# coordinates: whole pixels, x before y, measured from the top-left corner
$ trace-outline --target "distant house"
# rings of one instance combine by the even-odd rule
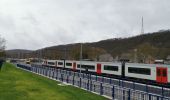
[[[99,61],[108,62],[114,61],[113,60],[113,59],[112,55],[107,53],[108,54],[103,54],[99,56]]]
[[[121,54],[121,57],[119,59],[119,61],[132,62],[134,60],[130,58],[132,57],[131,56],[130,53],[125,53]]]
[[[168,55],[166,59],[166,62],[164,63],[170,64],[170,55]]]
[[[170,55],[168,55],[166,60],[169,61],[170,61]]]
[[[164,64],[164,60],[162,59],[158,59],[154,61],[154,64]]]

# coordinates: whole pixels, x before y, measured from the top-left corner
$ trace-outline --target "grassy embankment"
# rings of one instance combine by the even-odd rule
[[[72,86],[62,86],[56,85],[60,83],[55,81],[54,81],[32,73],[24,71],[20,69],[15,68],[15,66],[11,64],[7,63],[5,63],[2,68],[0,72],[0,100],[103,100],[107,99],[103,97],[77,88]]]

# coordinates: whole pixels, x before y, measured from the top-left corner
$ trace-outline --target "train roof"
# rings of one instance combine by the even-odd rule
[[[107,64],[121,64],[121,62],[97,62],[95,63]]]
[[[166,64],[150,64],[136,63],[125,63],[125,65],[132,66],[137,66],[135,67],[139,66],[143,66],[156,67],[166,67],[170,68],[170,65]],[[113,64],[121,64],[121,62],[106,62],[92,61],[82,61],[84,63],[95,63],[106,64],[110,64],[108,65]],[[63,60],[46,60],[51,62],[60,61],[65,61]],[[79,63],[81,61],[72,60],[65,60],[68,61],[74,61]]]
[[[58,61],[56,60],[48,60],[46,61],[53,62]]]
[[[144,66],[157,67],[166,67],[170,68],[170,65],[164,64],[148,64],[136,63],[127,63],[125,64],[130,66],[131,65],[138,67],[136,66]]]

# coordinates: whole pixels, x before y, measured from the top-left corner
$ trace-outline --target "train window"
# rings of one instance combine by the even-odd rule
[[[91,65],[81,65],[81,68],[86,69],[86,68],[92,70],[96,69],[95,68],[95,66]],[[78,63],[77,68],[80,68],[80,64],[79,65]]]
[[[77,64],[77,68],[80,68],[80,66],[81,65]]]
[[[151,70],[148,68],[140,68],[128,67],[128,72],[131,73],[142,74],[147,75],[151,75]]]
[[[157,69],[157,76],[161,76],[161,72],[160,69]]]
[[[58,62],[58,65],[63,65],[63,62]]]
[[[167,75],[167,71],[165,70],[163,70],[163,77],[166,77]]]
[[[72,63],[66,63],[66,66],[72,66]]]
[[[114,66],[104,65],[104,70],[117,71],[118,71],[118,66]]]
[[[55,65],[55,63],[53,62],[48,62],[49,65]]]

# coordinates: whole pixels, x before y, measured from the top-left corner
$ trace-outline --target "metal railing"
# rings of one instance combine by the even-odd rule
[[[146,85],[123,81],[120,80],[103,77],[81,73],[70,71],[59,69],[47,67],[44,67],[40,65],[34,65],[30,66],[22,64],[17,64],[17,67],[24,69],[31,72],[35,73],[51,78],[74,86],[79,87],[88,91],[94,92],[98,94],[106,97],[110,99],[127,100],[170,100],[170,90],[166,89],[164,89],[163,95],[155,94],[147,92],[142,91],[143,88],[146,88]],[[153,90],[152,86],[147,86],[148,90],[157,91],[163,90],[156,87],[153,88],[156,90]],[[130,88],[126,88],[121,85],[126,85]],[[143,86],[142,88],[141,88],[138,87]],[[137,90],[138,88],[140,89],[138,90]]]

